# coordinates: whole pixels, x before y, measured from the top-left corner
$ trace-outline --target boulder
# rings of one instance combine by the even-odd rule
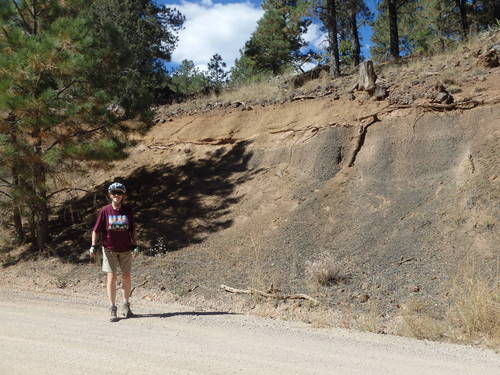
[[[377,85],[374,93],[373,96],[375,100],[384,100],[388,95],[387,89],[384,87]]]
[[[484,53],[478,56],[477,65],[487,68],[494,68],[500,65],[499,57],[500,53],[499,49],[493,48],[490,49]]]
[[[451,104],[453,101],[453,97],[446,92],[441,92],[437,94],[433,101],[435,103],[440,103]]]

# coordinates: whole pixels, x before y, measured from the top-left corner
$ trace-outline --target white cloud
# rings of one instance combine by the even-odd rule
[[[201,2],[194,2],[184,1],[175,6],[186,18],[184,28],[179,34],[179,43],[172,56],[172,61],[178,63],[185,59],[192,60],[200,68],[205,67],[212,56],[216,53],[220,54],[229,67],[233,66],[235,58],[239,57],[239,52],[256,28],[257,21],[261,18],[263,11],[249,2],[240,2],[221,4],[214,3],[210,0],[201,0]]]
[[[309,45],[314,47],[318,49],[324,48],[324,43],[323,43],[326,39],[327,38],[327,34],[325,32],[321,31],[320,26],[319,24],[314,24],[314,23],[309,26],[307,31],[303,36],[304,39]]]

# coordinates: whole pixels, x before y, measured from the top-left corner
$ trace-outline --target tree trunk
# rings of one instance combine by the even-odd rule
[[[390,34],[390,51],[391,57],[395,60],[399,60],[399,44],[398,27],[397,4],[397,0],[389,0],[388,3],[389,20]]]
[[[18,191],[20,187],[21,183],[20,172],[20,167],[18,157],[14,155],[14,161],[13,159],[11,170],[13,181],[13,186],[14,194],[12,200],[12,210],[13,220],[16,236],[17,242],[24,242],[24,235],[20,203],[16,201],[16,190]],[[13,147],[16,149],[18,148],[17,141],[16,125],[17,123],[16,116],[12,113],[10,113],[7,119],[10,126],[10,141]]]
[[[359,72],[359,76],[358,80],[357,89],[366,91],[372,94],[376,87],[375,83],[377,78],[376,74],[374,70],[373,63],[370,59],[360,64]]]
[[[357,12],[353,6],[350,11],[350,17],[351,31],[353,39],[353,65],[355,66],[359,65],[361,52],[360,45],[359,36],[356,18],[357,14]]]
[[[19,202],[16,202],[14,197],[12,204],[13,214],[13,219],[15,230],[16,236],[16,240],[20,243],[24,242],[24,233],[22,221],[21,208]],[[18,170],[16,165],[12,169],[14,189],[19,189],[20,185],[20,179]]]
[[[337,33],[338,35],[337,28],[336,3],[335,0],[327,0],[327,24],[329,37],[330,57],[331,55],[330,68],[330,75],[333,77],[340,77],[340,63],[338,42]]]
[[[466,39],[468,38],[469,25],[468,24],[466,6],[466,0],[455,0],[456,6],[459,8],[460,14],[461,23],[463,38]]]
[[[48,239],[48,215],[47,196],[46,175],[45,166],[42,159],[42,140],[40,135],[38,134],[36,138],[37,140],[35,144],[35,160],[33,164],[34,188],[33,186],[34,198],[35,201],[33,205],[35,223],[34,221],[36,238],[35,239],[36,244],[39,251],[44,249]]]

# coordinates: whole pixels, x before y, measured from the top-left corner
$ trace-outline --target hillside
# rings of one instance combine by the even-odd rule
[[[136,260],[136,297],[157,300],[175,299],[187,304],[301,319],[308,321],[393,333],[402,333],[400,317],[416,302],[432,305],[431,319],[445,319],[450,299],[458,285],[467,290],[465,282],[479,278],[493,289],[498,283],[500,175],[500,67],[482,66],[480,58],[492,47],[499,46],[499,32],[479,40],[479,46],[462,49],[455,54],[392,67],[377,67],[380,83],[387,91],[387,97],[380,101],[361,91],[348,92],[357,76],[347,76],[325,88],[320,78],[306,85],[313,89],[292,89],[288,97],[278,101],[217,103],[200,109],[173,112],[171,107],[158,108],[157,123],[144,134],[136,131],[127,158],[103,169],[92,169],[74,176],[73,186],[92,188],[93,193],[73,199],[53,221],[54,237],[50,258],[20,260],[2,270],[0,285],[18,288],[57,288],[104,295],[103,279],[85,257],[97,208],[105,203],[104,190],[112,180],[123,180],[130,192],[128,199],[137,211],[140,242],[147,251]],[[317,307],[306,301],[286,301],[224,293],[220,284],[242,289],[253,288],[282,293],[305,293],[321,302]],[[436,103],[436,96],[444,90],[454,98],[451,104]],[[330,280],[319,277],[323,269],[329,270]],[[432,338],[449,339],[441,330]],[[9,256],[22,255],[19,249]]]

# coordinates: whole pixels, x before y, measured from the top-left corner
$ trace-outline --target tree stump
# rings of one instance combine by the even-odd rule
[[[357,85],[357,89],[361,91],[367,91],[371,95],[374,91],[376,87],[375,82],[377,78],[374,69],[372,60],[368,60],[360,63],[359,76]]]

